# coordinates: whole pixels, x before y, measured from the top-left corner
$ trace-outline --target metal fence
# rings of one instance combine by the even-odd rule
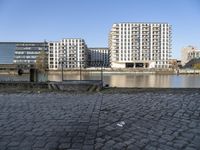
[[[86,80],[90,81],[94,80],[103,82],[103,72],[104,68],[109,67],[106,65],[102,63],[104,62],[100,61],[78,61],[74,62],[70,61],[60,61],[58,68],[54,71],[50,70],[47,72],[45,73],[48,73],[47,81],[62,81],[60,82],[66,81],[70,81],[74,80],[78,81],[86,81]],[[8,65],[0,67],[0,81],[30,81],[30,72],[31,68],[35,69],[34,68],[36,67],[25,68],[23,68],[17,65],[11,65],[13,66]],[[19,74],[19,71],[21,72],[23,73]],[[54,73],[55,71],[55,75]]]
[[[94,66],[90,67],[91,62],[92,63],[94,64],[94,62],[92,61],[77,61],[72,63],[71,61],[62,61],[60,62],[61,76],[61,81],[80,80],[78,81],[94,80],[98,80],[103,82],[103,70],[105,67],[105,66],[102,61],[101,63],[100,60],[96,67]]]

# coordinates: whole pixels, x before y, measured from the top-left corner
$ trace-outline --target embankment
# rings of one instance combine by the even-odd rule
[[[91,92],[96,91],[100,91],[102,88],[102,82],[97,80],[98,81],[91,81],[87,80],[89,81],[75,81],[57,82],[42,82],[38,83],[30,82],[0,82],[0,92],[6,92],[8,93],[13,92],[32,91],[40,91],[38,92],[47,91],[55,91],[74,92],[87,92],[87,91]]]

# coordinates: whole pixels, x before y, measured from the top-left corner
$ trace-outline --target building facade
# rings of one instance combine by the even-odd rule
[[[110,58],[110,52],[108,48],[103,48],[97,47],[99,48],[88,48],[89,52],[89,66],[92,67],[109,67],[110,65],[109,56]]]
[[[63,68],[74,68],[85,67],[87,66],[88,54],[87,56],[88,51],[87,46],[84,40],[83,39],[67,38],[65,39],[63,39],[60,41],[53,42],[49,42],[49,53],[48,57],[49,67],[50,70],[54,70],[61,69],[63,63]]]
[[[48,43],[46,42],[18,42],[17,44],[16,42],[16,46],[15,53],[13,63],[16,64],[20,65],[22,67],[28,67],[28,68],[32,66],[36,63],[36,59],[39,53],[43,50],[47,53],[48,53]]]
[[[200,49],[199,51],[196,47],[189,45],[189,46],[182,48],[181,53],[181,58],[182,66],[183,66],[188,62],[193,59],[197,59],[200,58]]]
[[[188,53],[188,60],[196,59],[200,58],[200,50],[195,50],[197,51],[192,51]]]
[[[111,54],[110,60],[112,68],[141,68],[139,67],[146,68],[169,68],[170,64],[169,65],[169,60],[171,56],[171,26],[167,23],[117,23],[113,25],[109,35],[109,47]]]
[[[16,44],[18,43],[14,42],[0,42],[0,64],[13,64],[15,50],[16,48]]]

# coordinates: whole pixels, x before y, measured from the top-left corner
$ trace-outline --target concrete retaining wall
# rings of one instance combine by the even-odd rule
[[[179,74],[200,74],[200,70],[194,69],[180,69],[179,72]]]
[[[62,82],[47,82],[41,83],[23,82],[0,82],[0,91],[12,91],[29,90],[48,90],[55,91],[53,90],[59,91],[76,92],[93,91],[97,91],[101,90],[102,86],[101,81],[66,81]]]
[[[86,91],[99,91],[102,87],[101,81],[84,80],[80,81],[74,80],[75,81],[71,80],[73,81],[56,82],[49,82],[48,84],[48,88],[52,90],[70,91],[83,91],[81,92]]]
[[[15,81],[17,82],[0,82],[0,88],[14,88],[29,89],[36,88],[40,88],[45,89],[43,88],[48,88],[48,84],[46,83],[39,83],[25,82],[19,82]]]

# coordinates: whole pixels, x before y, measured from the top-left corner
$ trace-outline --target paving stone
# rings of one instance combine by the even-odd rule
[[[19,146],[19,150],[33,150],[35,149],[30,146]]]
[[[106,131],[111,131],[116,129],[111,126],[108,126],[106,127],[105,128]]]
[[[20,143],[18,142],[11,142],[6,146],[11,147],[15,147],[20,145]]]
[[[174,145],[173,146],[179,149],[182,149],[186,144],[187,146],[187,142],[183,141],[175,141]]]
[[[0,148],[3,149],[37,150],[42,149],[46,150],[65,149],[125,149],[174,149],[186,149],[191,150],[200,148],[200,122],[199,118],[200,114],[200,94],[198,89],[183,89],[179,90],[171,89],[172,90],[162,91],[158,90],[153,92],[145,92],[145,91],[129,93],[96,93],[82,94],[78,93],[74,94],[64,93],[47,93],[33,94],[35,93],[0,94]],[[116,124],[123,120],[126,124],[119,128]]]
[[[48,149],[53,149],[54,147],[54,149],[58,147],[59,143],[56,141],[49,141],[45,144],[45,148]]]
[[[65,149],[70,148],[70,145],[72,144],[68,143],[63,143],[59,145],[60,150],[61,149]]]
[[[174,148],[170,146],[164,144],[160,144],[158,148],[162,149],[163,150],[174,150]]]
[[[105,145],[106,147],[110,147],[114,146],[114,145],[116,142],[112,140],[110,140],[106,142]]]
[[[1,146],[1,148],[0,146],[1,150],[6,150],[7,148],[7,146]]]
[[[133,145],[129,145],[127,148],[127,150],[140,150],[142,148],[137,147],[139,146]]]
[[[188,147],[185,148],[185,150],[196,150],[196,148],[188,146]]]
[[[42,140],[38,141],[36,141],[33,146],[35,148],[41,148],[45,146],[47,142]]]
[[[92,145],[83,145],[82,148],[82,150],[93,150],[94,148],[94,146]]]
[[[19,150],[19,148],[17,147],[7,147],[7,149],[5,150]]]
[[[93,140],[86,140],[85,139],[84,144],[89,145],[94,145],[95,141]]]
[[[126,146],[127,144],[127,146],[132,144],[136,142],[136,140],[134,139],[130,139],[128,140],[123,142]]]
[[[113,148],[113,149],[120,150],[125,149],[126,146],[127,148],[127,145],[123,143],[118,143],[114,145]]]
[[[72,143],[72,147],[71,145],[72,148],[81,149],[83,144],[79,143]]]
[[[104,143],[105,141],[105,139],[101,138],[96,138],[96,143]]]
[[[96,143],[95,145],[95,149],[99,149],[103,147],[105,145],[101,143]]]

